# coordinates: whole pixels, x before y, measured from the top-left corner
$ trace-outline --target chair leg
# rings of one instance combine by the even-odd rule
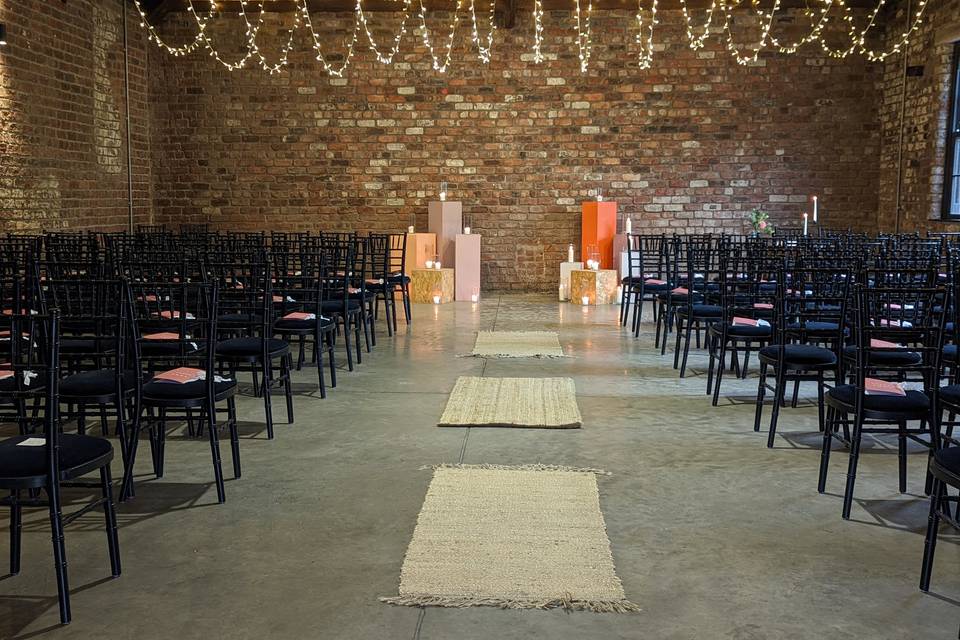
[[[326,391],[324,371],[323,350],[323,334],[318,332],[314,337],[315,355],[318,377],[320,397],[322,398],[326,398]]]
[[[53,479],[53,484],[49,485],[47,489],[49,500],[49,515],[51,524],[52,540],[55,569],[58,588],[58,600],[61,624],[68,624],[71,620],[69,585],[62,513],[61,509],[59,487]]]
[[[829,406],[826,413],[826,420],[823,433],[821,455],[820,467],[818,479],[818,493],[823,494],[825,491],[827,478],[829,467],[829,459],[832,448],[833,434],[837,420],[837,410]]]
[[[327,335],[327,342],[328,356],[331,380],[330,386],[334,389],[337,385],[336,374],[336,364],[335,347],[333,337],[333,333],[329,332]]]
[[[907,489],[907,451],[906,422],[901,420],[898,424],[898,454],[899,488],[899,493],[906,493]]]
[[[714,370],[715,365],[718,337],[708,334],[707,339],[708,365],[706,389],[706,395],[712,395]],[[720,369],[723,369],[723,362],[721,358]]]
[[[756,404],[754,428],[754,432],[759,432],[762,415],[762,410],[765,397],[766,388],[767,364],[766,362],[761,362],[759,376],[759,382],[756,400]]]
[[[930,499],[928,518],[928,525],[925,539],[920,582],[920,591],[928,592],[931,579],[935,552],[940,522],[940,504],[943,499],[945,491],[945,483],[939,480],[935,480]]]
[[[215,422],[215,414],[211,407],[206,411],[207,421],[207,430],[210,443],[213,466],[218,499],[218,503],[225,503],[225,491],[217,429]],[[266,392],[265,395],[270,396]]]
[[[409,287],[409,283],[404,283],[402,286],[402,296],[406,323],[408,327],[410,326],[412,319],[411,305]]]
[[[777,368],[776,373],[776,379],[774,395],[774,401],[768,435],[767,448],[773,448],[775,440],[778,421],[781,404],[781,398],[785,392],[786,382],[786,368],[782,362]]]
[[[686,334],[684,342],[683,357],[680,369],[679,377],[684,379],[689,354],[691,331],[694,323],[693,318],[688,318],[687,323]],[[697,328],[697,337],[699,341],[699,325]]]
[[[712,406],[717,406],[719,401],[719,397],[724,368],[724,362],[726,355],[726,342],[720,346],[719,363],[716,373],[716,378],[714,382],[712,398]],[[735,357],[735,353],[734,355],[731,357]]]
[[[361,331],[361,324],[363,324],[363,329],[365,333],[365,325],[362,317],[358,314],[353,320],[354,336],[354,341],[356,352],[356,360],[357,364],[362,364]],[[367,349],[369,353],[369,343]]]
[[[238,432],[236,405],[235,397],[229,397],[227,401],[229,429],[230,431],[232,460],[234,475],[235,479],[241,477],[241,469]]]
[[[291,378],[291,365],[292,355],[289,354],[281,358],[281,371],[285,392],[287,419],[287,424],[293,424],[294,420],[294,413]]]
[[[822,370],[818,372],[817,382],[818,402],[818,431],[823,432],[824,428],[824,373]]]
[[[20,491],[15,489],[10,491],[10,575],[18,575],[20,571],[21,561],[22,519],[22,507],[19,501]]]
[[[347,316],[343,316],[343,332],[345,349],[348,363],[348,370],[353,372],[354,367],[351,342],[350,341],[350,328]]]
[[[850,446],[850,453],[846,483],[843,502],[842,515],[843,519],[848,520],[851,512],[859,457],[862,434],[863,416],[858,414],[854,416],[854,420]]]
[[[274,428],[272,410],[272,362],[268,361],[263,364],[264,368],[263,372],[262,395],[264,403],[265,418],[267,430],[268,439],[274,439]]]
[[[112,477],[109,463],[100,468],[102,491],[102,496],[104,504],[105,529],[107,537],[112,576],[117,577],[121,575],[121,565],[115,508],[113,497]]]

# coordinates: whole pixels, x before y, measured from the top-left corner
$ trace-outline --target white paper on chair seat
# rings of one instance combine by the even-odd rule
[[[46,445],[46,439],[37,437],[30,437],[19,443],[15,446],[26,446],[37,447]]]

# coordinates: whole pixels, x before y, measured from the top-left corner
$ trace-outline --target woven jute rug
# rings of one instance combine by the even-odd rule
[[[544,466],[444,465],[436,468],[402,566],[398,596],[380,600],[395,605],[455,607],[490,606],[514,609],[544,609],[557,607],[598,612],[636,612],[640,607],[628,601],[616,572],[601,510],[595,470]]]
[[[501,378],[459,377],[440,420],[438,426],[472,426],[547,428],[579,428],[582,420],[577,404],[574,381],[569,378]]]
[[[471,355],[475,357],[494,358],[522,358],[526,357],[557,358],[565,357],[556,332],[534,331],[515,332],[511,331],[482,331],[477,334],[475,346]]]

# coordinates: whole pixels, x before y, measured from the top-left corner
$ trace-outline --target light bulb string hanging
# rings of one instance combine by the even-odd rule
[[[928,0],[918,0],[916,8],[906,10],[904,30],[890,47],[882,51],[868,46],[868,35],[876,26],[881,11],[891,0],[879,0],[865,16],[860,27],[848,0],[812,0],[801,10],[809,25],[810,31],[791,42],[782,42],[771,32],[783,0],[774,0],[769,12],[760,7],[761,0],[749,0],[752,12],[745,0],[711,0],[702,24],[695,24],[686,0],[679,1],[689,47],[696,50],[703,48],[712,34],[724,40],[725,48],[739,65],[755,63],[764,49],[790,55],[807,43],[818,47],[829,57],[842,59],[857,52],[872,61],[882,61],[904,49],[922,24]],[[370,49],[379,63],[391,64],[398,55],[410,16],[413,0],[403,0],[397,20],[399,25],[388,49],[376,42],[361,0],[356,0],[353,27],[343,60],[339,65],[331,64],[323,54],[320,37],[311,18],[308,0],[295,1],[294,16],[276,62],[270,62],[259,47],[258,38],[264,28],[265,0],[239,0],[239,12],[246,29],[246,50],[237,61],[226,60],[215,45],[209,27],[218,14],[216,10],[198,12],[192,0],[188,0],[186,9],[198,27],[193,41],[174,46],[166,42],[149,22],[141,0],[133,0],[148,39],[173,56],[184,56],[203,48],[227,70],[243,69],[254,56],[263,70],[274,75],[288,66],[290,53],[294,50],[297,32],[302,25],[309,30],[317,60],[330,76],[342,77],[353,59],[362,26]],[[425,0],[418,0],[421,38],[431,58],[433,70],[444,73],[451,63],[464,0],[456,0],[444,43],[432,39],[427,23]],[[639,69],[650,69],[654,56],[654,32],[658,23],[658,0],[651,0],[648,8],[644,9],[644,0],[638,0],[635,14],[637,55]],[[588,0],[584,9],[582,0],[573,0],[580,73],[587,73],[592,58],[593,0]],[[495,30],[496,0],[490,0],[486,34],[483,38],[475,0],[469,0],[472,42],[476,46],[478,58],[485,64],[491,61]],[[534,22],[533,63],[544,62],[544,0],[534,0],[532,17]],[[737,18],[744,13],[759,23],[759,37],[750,44],[738,44],[734,34]],[[259,8],[257,20],[250,19],[251,4]],[[838,31],[840,40],[836,46],[830,44]]]
[[[496,29],[495,20],[495,14],[496,0],[490,0],[489,16],[488,20],[486,40],[486,45],[484,45],[479,33],[478,23],[475,5],[476,0],[470,0],[469,8],[471,13],[472,33],[472,40],[477,49],[479,59],[485,64],[490,62],[492,56],[492,52],[494,33]]]
[[[419,14],[422,38],[424,45],[427,49],[433,64],[433,69],[441,73],[445,73],[449,65],[451,60],[455,34],[460,21],[460,11],[462,4],[462,0],[457,0],[454,12],[454,17],[451,23],[445,52],[444,61],[440,63],[431,42],[428,28],[426,22],[426,9],[424,4],[424,0],[419,0]]]
[[[170,45],[160,37],[155,28],[149,21],[147,15],[143,9],[140,0],[134,0],[134,4],[140,17],[140,26],[148,30],[148,39],[156,43],[158,47],[164,49],[170,54],[174,56],[184,56],[189,54],[196,50],[202,45],[203,37],[203,31],[213,14],[207,17],[195,36],[193,41],[179,46],[174,46]]]
[[[329,75],[342,78],[354,55],[360,27],[359,13],[354,12],[354,26],[351,35],[350,43],[348,44],[343,63],[337,68],[329,63],[323,53],[321,47],[320,39],[314,28],[308,5],[308,0],[301,0],[301,11],[304,23],[312,37],[314,50],[316,54],[316,58],[323,66],[325,70]]]
[[[259,25],[256,32],[253,31],[247,15],[247,5],[250,0],[240,0],[240,13],[246,26],[247,32],[249,39],[249,46],[258,58],[260,62],[261,68],[271,74],[279,73],[288,63],[288,56],[293,47],[294,41],[294,37],[300,25],[301,15],[299,11],[294,11],[294,21],[292,26],[288,31],[287,42],[281,47],[280,56],[280,61],[275,64],[270,64],[260,50],[256,42],[256,36],[259,29]],[[261,2],[260,11],[261,25],[265,9]]]
[[[643,16],[642,0],[638,0],[636,18],[638,31],[636,35],[636,42],[639,47],[638,56],[638,65],[640,69],[647,69],[651,66],[654,54],[653,39],[655,26],[658,24],[657,14],[658,0],[651,0],[650,17],[646,24],[646,38],[644,34],[645,20]]]
[[[533,11],[534,25],[533,60],[536,64],[542,63],[544,59],[542,52],[543,34],[543,17],[544,13],[542,0],[534,0],[534,7]]]
[[[758,60],[760,52],[766,48],[775,15],[780,7],[780,0],[775,0],[770,12],[765,14],[763,10],[758,8],[756,14],[762,23],[760,38],[756,47],[745,47],[750,53],[744,57],[742,49],[735,44],[733,37],[731,22],[733,13],[724,2],[725,18],[723,31],[726,35],[726,47],[738,64],[743,65],[753,64]],[[735,0],[731,8],[735,9],[743,0]],[[753,0],[753,5],[757,6],[757,1]],[[767,22],[763,23],[764,17]]]
[[[584,17],[581,16],[581,0],[575,0],[575,11],[577,30],[578,54],[581,72],[584,73],[588,70],[592,49],[591,32],[591,20],[593,5],[593,0],[588,0],[588,6]]]
[[[377,45],[369,28],[365,12],[362,7],[362,0],[357,0],[355,9],[365,32],[369,45],[370,50],[373,52],[379,62],[383,64],[391,64],[399,50],[401,41],[406,32],[406,25],[410,12],[411,0],[404,0],[401,15],[401,20],[399,29],[394,37],[392,48],[389,54],[382,54]]]
[[[200,34],[204,44],[210,55],[226,68],[231,71],[244,67],[246,63],[254,54],[254,48],[251,44],[263,23],[264,12],[261,11],[256,25],[251,29],[248,28],[246,35],[247,41],[246,51],[243,57],[236,62],[230,62],[222,58],[219,52],[206,34],[205,29],[201,29]],[[188,0],[188,4],[187,11],[193,15],[199,27],[201,23],[200,18],[194,6],[194,0]]]
[[[701,31],[700,35],[695,35],[695,31],[687,5],[686,0],[680,0],[681,11],[686,25],[686,34],[691,48],[696,50],[702,48],[712,32],[711,30],[716,10],[722,3],[718,4],[718,0],[712,0],[710,5],[707,10],[705,20],[702,27],[698,27]]]

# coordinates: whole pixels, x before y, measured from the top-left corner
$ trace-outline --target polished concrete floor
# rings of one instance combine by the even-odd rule
[[[617,327],[617,307],[583,309],[537,297],[490,297],[478,305],[416,306],[412,330],[382,341],[354,373],[341,372],[339,387],[324,401],[315,392],[315,368],[296,374],[295,425],[278,424],[276,440],[266,441],[259,399],[241,398],[243,478],[227,483],[227,504],[217,505],[206,442],[174,437],[167,445],[167,473],[162,480],[151,479],[146,454],[138,465],[138,498],[119,507],[124,575],[111,581],[100,514],[87,515],[66,530],[75,622],[59,628],[46,514],[34,511],[25,523],[23,573],[0,580],[0,638],[261,639],[715,639],[752,640],[788,638],[873,639],[954,638],[960,621],[960,552],[952,535],[942,537],[931,595],[917,589],[927,505],[922,496],[925,454],[911,456],[909,495],[896,492],[896,451],[880,440],[865,445],[853,519],[842,521],[840,499],[847,455],[835,453],[826,496],[816,493],[819,446],[812,404],[784,411],[776,449],[767,450],[764,435],[752,432],[754,381],[725,380],[719,408],[706,399],[703,354],[692,356],[693,370],[684,381],[652,347],[652,327],[637,340]],[[471,463],[546,463],[607,469],[612,475],[600,479],[601,500],[617,569],[629,598],[645,609],[634,615],[474,609],[401,608],[378,603],[378,596],[395,595],[401,565],[431,474],[421,466],[456,461]],[[579,430],[459,429],[434,426],[458,375],[511,376],[570,376],[575,380],[585,425]],[[570,358],[559,360],[486,360],[455,357],[470,351],[477,329],[557,331]],[[276,401],[274,414],[283,417],[283,401]]]

